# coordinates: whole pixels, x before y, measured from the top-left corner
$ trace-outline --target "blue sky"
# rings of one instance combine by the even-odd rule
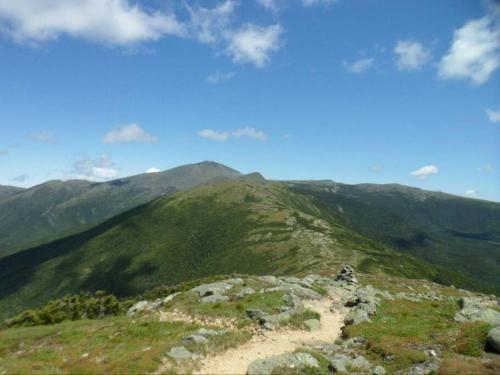
[[[260,171],[265,177],[277,179],[329,179],[349,183],[397,183],[500,201],[500,14],[498,2],[470,0],[359,1],[351,0],[220,0],[216,1],[120,0],[0,0],[0,184],[28,187],[51,179],[84,178],[99,181],[205,160],[215,160],[244,172]]]

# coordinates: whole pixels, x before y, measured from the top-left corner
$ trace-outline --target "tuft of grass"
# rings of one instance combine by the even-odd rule
[[[292,315],[291,319],[287,322],[287,325],[293,328],[300,329],[304,329],[305,327],[304,322],[307,320],[311,319],[315,319],[320,320],[321,316],[319,313],[310,309],[306,308],[303,312]]]
[[[485,347],[488,333],[489,329],[491,328],[488,324],[479,322],[473,322],[471,323],[466,323],[461,326],[459,332],[456,342],[456,351],[461,354],[469,356],[481,356]]]

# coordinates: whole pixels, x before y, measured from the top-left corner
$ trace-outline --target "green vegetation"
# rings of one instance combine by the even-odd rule
[[[27,310],[10,319],[5,320],[2,326],[7,328],[14,327],[56,324],[66,320],[95,319],[101,319],[107,316],[115,316],[120,315],[126,312],[133,302],[132,301],[120,302],[114,295],[106,295],[103,291],[98,291],[93,295],[86,293],[78,295],[66,296],[60,299],[51,301],[40,309],[34,310]]]
[[[231,179],[240,176],[239,172],[211,161],[179,167],[153,174],[144,174],[102,183],[95,183],[81,180],[61,181],[50,181],[29,189],[21,189],[9,187],[0,187],[0,258],[20,250],[85,230],[105,220],[158,197],[184,190],[218,179]]]
[[[359,325],[346,327],[343,334],[347,337],[362,336],[368,340],[367,347],[365,355],[374,363],[382,365],[392,372],[405,369],[415,364],[424,362],[429,358],[424,351],[430,347],[440,351],[445,359],[445,364],[442,371],[448,368],[450,372],[443,372],[443,374],[454,373],[451,368],[461,369],[462,373],[468,373],[467,368],[482,368],[481,361],[473,358],[482,355],[485,347],[488,326],[481,323],[469,323],[465,324],[454,322],[453,317],[458,308],[454,301],[446,302],[429,301],[415,302],[398,300],[384,302],[379,309],[372,323],[363,323]],[[466,361],[459,359],[463,355],[467,356]],[[460,360],[464,362],[463,366],[459,365]]]
[[[179,344],[181,339],[197,330],[201,326],[179,322],[172,323],[143,319],[132,319],[125,317],[115,317],[96,320],[69,321],[50,326],[24,327],[0,331],[0,372],[34,374],[59,373],[74,373],[97,374],[108,373],[131,374],[154,372],[160,365],[160,360],[170,348]],[[202,353],[214,353],[242,343],[248,339],[248,334],[235,331],[212,339],[209,346],[196,348]]]
[[[120,298],[135,296],[160,285],[172,285],[214,275],[235,273],[250,274],[297,274],[303,272],[332,272],[345,263],[349,263],[367,272],[454,282],[461,286],[466,284],[422,261],[392,250],[387,246],[356,233],[349,229],[320,204],[304,195],[295,193],[282,184],[259,181],[236,180],[207,185],[158,199],[117,216],[87,231],[0,259],[0,318],[5,318],[28,308],[38,308],[49,301],[70,294],[103,290]]]

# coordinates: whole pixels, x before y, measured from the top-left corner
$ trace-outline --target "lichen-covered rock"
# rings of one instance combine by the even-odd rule
[[[386,371],[384,367],[380,366],[377,366],[373,369],[372,374],[375,375],[386,375]]]
[[[186,348],[182,346],[180,347],[175,347],[171,348],[169,352],[167,352],[167,356],[177,361],[189,360],[190,359],[195,359],[199,357],[199,355],[195,353],[193,353],[186,349]]]
[[[128,317],[129,316],[134,316],[140,313],[145,311],[149,311],[153,309],[153,307],[151,303],[147,301],[140,301],[135,304],[131,307],[129,309],[127,312]]]
[[[182,339],[182,343],[185,345],[191,345],[195,344],[196,345],[200,345],[208,343],[208,339],[205,337],[201,335],[193,334]]]
[[[247,375],[271,375],[276,370],[281,370],[292,369],[299,370],[307,368],[319,368],[319,362],[311,355],[307,353],[286,353],[284,354],[257,360],[250,363],[247,370]]]
[[[304,321],[304,325],[308,331],[316,331],[320,330],[320,321],[316,319],[311,319]]]
[[[233,288],[235,284],[226,282],[214,282],[216,283],[204,284],[200,285],[190,290],[197,293],[198,293],[199,297],[202,297],[214,295],[222,295]]]
[[[214,294],[213,295],[209,295],[201,298],[200,301],[202,303],[212,303],[225,302],[229,301],[229,297],[224,295]]]
[[[500,353],[500,326],[498,326],[493,328],[488,332],[487,341],[489,345],[495,352]]]
[[[359,324],[363,322],[370,322],[367,312],[358,308],[356,308],[349,312],[344,319],[344,324],[347,325],[355,325]]]
[[[255,294],[255,290],[253,288],[249,287],[243,287],[236,295],[236,297],[239,299],[241,299],[249,295]]]

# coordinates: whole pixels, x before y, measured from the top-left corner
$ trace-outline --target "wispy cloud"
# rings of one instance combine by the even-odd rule
[[[41,143],[52,144],[54,144],[58,142],[58,140],[56,136],[52,133],[48,131],[40,131],[42,132],[37,132],[28,134],[28,138],[33,141]]]
[[[352,73],[358,74],[362,74],[370,69],[374,66],[374,58],[372,57],[368,57],[364,58],[361,58],[355,61],[348,63],[350,62],[344,61],[343,64],[344,68],[348,71]]]
[[[283,5],[283,0],[256,0],[258,4],[265,8],[266,9],[275,12],[279,11]]]
[[[500,109],[497,110],[487,109],[486,108],[485,112],[490,122],[495,123],[500,122]]]
[[[414,71],[420,69],[431,60],[431,52],[420,43],[415,41],[407,40],[401,40],[396,43],[394,48],[394,52],[396,55],[396,64],[399,70],[406,71]]]
[[[135,2],[126,0],[0,0],[0,27],[17,42],[39,43],[57,39],[64,35],[109,45],[129,45],[137,43],[157,40],[168,35],[184,35],[184,26],[177,19],[175,15],[160,11],[149,12]]]
[[[94,181],[103,181],[112,179],[117,177],[118,173],[115,168],[115,164],[107,154],[103,154],[97,159],[84,158],[76,161],[73,166],[69,174],[70,178],[84,179]]]
[[[251,127],[243,127],[245,128],[240,128],[233,131],[218,131],[211,129],[203,129],[197,133],[200,137],[215,141],[222,142],[226,141],[231,138],[239,139],[240,138],[246,138],[264,141],[268,140],[268,136],[262,131]]]
[[[483,18],[469,21],[459,29],[455,30],[452,44],[448,52],[441,60],[439,66],[439,76],[444,79],[466,79],[477,85],[483,84],[488,81],[493,72],[500,67],[500,24],[497,19],[498,15],[493,14]],[[500,13],[500,7],[493,11],[493,13]]]
[[[227,54],[231,56],[234,62],[239,63],[250,63],[258,68],[262,68],[268,64],[271,54],[279,49],[281,45],[280,37],[283,31],[282,27],[278,24],[265,27],[252,24],[246,24],[235,32],[231,32],[227,34],[229,41],[228,46],[226,50]]]
[[[157,173],[161,171],[161,170],[155,167],[152,167],[150,168],[145,172],[149,174],[153,173]]]
[[[225,82],[232,79],[235,75],[235,73],[233,72],[224,72],[217,69],[214,73],[210,74],[207,78],[207,82],[213,84],[217,84]]]
[[[429,165],[422,167],[414,171],[410,172],[410,176],[411,175],[418,178],[419,179],[423,180],[427,179],[430,175],[437,174],[439,173],[439,170],[437,166],[433,165]]]
[[[370,166],[369,170],[374,173],[382,173],[384,170],[384,166],[383,166],[379,164],[375,164],[371,166]]]
[[[157,142],[158,138],[146,132],[137,124],[133,123],[134,124],[124,125],[119,127],[105,134],[102,140],[103,144],[109,144],[123,142],[133,142],[148,143],[152,143]]]
[[[480,173],[484,173],[487,174],[493,172],[495,168],[494,167],[492,164],[486,164],[484,165],[479,167],[478,170]]]
[[[337,2],[340,0],[302,0],[302,4],[307,7],[308,7],[316,5],[329,5]]]
[[[0,156],[4,156],[8,154],[9,152],[9,150],[7,149],[0,149]]]

